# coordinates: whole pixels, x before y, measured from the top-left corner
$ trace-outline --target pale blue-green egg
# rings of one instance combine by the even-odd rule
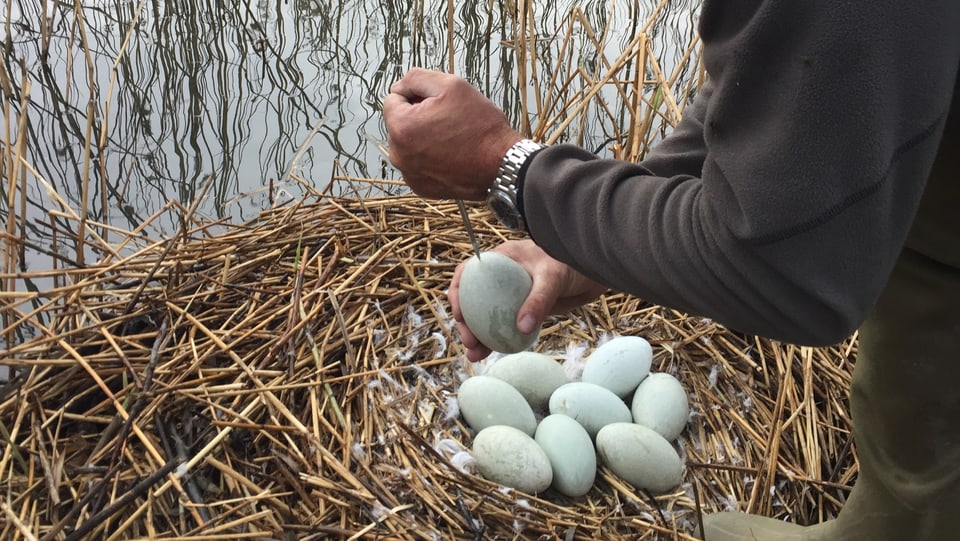
[[[649,373],[652,361],[652,348],[645,338],[634,336],[620,336],[612,339],[598,347],[588,356],[582,375],[582,380],[599,385],[608,389],[621,398],[627,397]]]
[[[675,440],[686,425],[689,415],[688,397],[681,383],[672,375],[665,373],[652,373],[643,380],[637,388],[632,399],[631,410],[634,422],[649,427],[662,435],[668,440]]]
[[[624,401],[608,389],[592,383],[584,382],[571,382],[561,386],[552,394],[549,403],[549,410],[551,414],[563,414],[573,418],[585,428],[592,438],[596,436],[597,432],[607,424],[618,422],[632,422],[632,415]]]
[[[678,454],[670,443],[657,432],[645,426],[633,423],[612,423],[602,428],[597,434],[596,444],[602,463],[617,475],[638,488],[647,489],[654,493],[664,493],[678,486],[682,479],[683,466]]]
[[[596,452],[589,434],[579,423],[572,418],[561,414],[548,415],[541,421],[536,431],[535,440],[544,451],[550,460],[553,472],[553,488],[567,496],[578,497],[587,493],[593,485],[597,471]]]
[[[531,494],[542,492],[550,486],[553,478],[552,466],[546,453],[531,436],[510,426],[495,425],[481,430],[474,439],[472,451],[481,475],[490,481]]]
[[[499,425],[507,425],[522,431],[532,437],[536,431],[537,421],[532,409],[520,392],[504,381],[490,376],[475,376],[465,380],[459,387],[457,396],[461,415],[472,428],[478,431],[490,426]]]
[[[560,363],[551,356],[536,352],[526,351],[506,355],[495,362],[487,369],[485,375],[503,380],[518,390],[535,410],[543,410],[547,408],[549,399],[552,393],[562,385],[568,382],[567,376]]]
[[[539,335],[539,329],[525,334],[517,331],[516,322],[519,309],[531,290],[533,280],[523,267],[508,256],[495,252],[483,252],[478,256],[473,256],[466,262],[460,277],[458,298],[462,315],[467,326],[480,342],[494,351],[508,353],[523,351],[533,345]]]

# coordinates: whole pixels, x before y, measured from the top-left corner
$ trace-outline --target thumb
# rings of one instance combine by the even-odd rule
[[[549,280],[534,280],[531,290],[518,312],[517,323],[517,330],[524,334],[532,332],[551,314],[556,303],[559,293],[556,282]]]

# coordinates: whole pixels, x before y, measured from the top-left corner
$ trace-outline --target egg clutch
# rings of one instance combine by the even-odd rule
[[[549,355],[525,350],[535,342],[539,331],[524,336],[514,328],[518,309],[530,291],[532,280],[523,268],[507,256],[494,252],[485,252],[468,260],[460,277],[460,303],[465,322],[478,339],[496,352],[509,353],[492,364],[485,374],[471,377],[462,382],[457,395],[461,416],[476,433],[471,449],[480,474],[493,482],[528,493],[539,493],[551,488],[572,498],[586,494],[594,484],[599,463],[634,486],[656,493],[667,492],[681,484],[684,466],[672,442],[682,433],[689,415],[688,397],[681,383],[669,373],[651,373],[653,350],[645,338],[634,336],[618,336],[597,347],[587,358],[580,380],[571,382],[561,364]]]
[[[573,498],[586,494],[593,486],[599,462],[636,487],[661,494],[681,484],[683,464],[671,442],[682,432],[689,414],[687,396],[679,381],[668,373],[650,373],[651,353],[649,344],[641,337],[623,336],[612,339],[596,349],[588,358],[580,381],[569,381],[560,363],[548,355],[529,351],[506,355],[493,363],[485,374],[468,378],[460,386],[457,397],[461,415],[470,427],[477,431],[471,450],[481,475],[494,482],[532,494],[551,488]],[[622,395],[604,385],[613,373],[629,373],[638,383],[632,388],[620,384]]]

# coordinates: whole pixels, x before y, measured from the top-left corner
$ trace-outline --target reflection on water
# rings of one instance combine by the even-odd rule
[[[281,177],[302,144],[309,143],[295,172],[321,185],[328,181],[336,158],[346,174],[364,177],[395,177],[366,136],[384,137],[379,106],[390,85],[411,65],[444,69],[447,55],[447,2],[296,1],[235,3],[209,0],[127,2],[86,1],[79,19],[69,4],[43,4],[28,0],[13,0],[3,10],[12,9],[4,61],[12,82],[15,107],[22,97],[22,62],[30,79],[28,160],[73,204],[80,205],[80,186],[87,181],[93,189],[88,201],[91,218],[113,222],[122,217],[133,227],[173,198],[188,202],[209,173],[218,177],[210,214],[244,220],[265,203],[265,196],[242,199],[243,204],[229,204],[239,194],[261,193],[268,179]],[[512,51],[499,43],[514,34],[500,4],[476,0],[457,3],[455,31],[458,70],[516,118],[517,94],[508,82],[514,80]],[[582,7],[598,29],[609,20],[627,41],[632,27],[655,3],[640,8],[641,17],[634,17],[629,7],[598,0]],[[677,1],[656,34],[658,51],[676,51],[675,43],[688,41],[693,27],[690,7]],[[537,8],[541,35],[550,36],[563,26],[572,2],[545,3]],[[50,39],[44,38],[40,20],[48,20]],[[314,140],[306,142],[309,132],[322,123]]]
[[[372,2],[315,0],[227,2],[220,0],[79,0],[75,3],[46,0],[8,0],[0,4],[5,15],[1,86],[6,117],[2,135],[5,153],[21,134],[25,160],[74,209],[85,209],[90,220],[132,230],[174,198],[188,205],[210,174],[217,180],[201,211],[205,216],[242,222],[269,204],[267,188],[272,182],[281,199],[300,196],[299,183],[279,181],[288,170],[322,188],[334,174],[378,178],[397,177],[370,139],[385,139],[380,108],[391,83],[413,65],[445,70],[448,50],[447,1],[439,0]],[[513,50],[502,44],[515,38],[512,2],[471,0],[456,2],[453,35],[457,71],[503,107],[516,125],[521,126]],[[610,48],[625,45],[658,1],[624,2],[567,0],[535,3],[539,55],[549,67],[572,8],[579,5],[595,29],[611,33]],[[67,233],[77,226],[46,213],[59,206],[32,174],[17,177],[26,181],[25,211],[18,210],[21,195],[7,184],[13,164],[3,161],[1,217],[7,225],[13,212],[31,249],[21,255],[21,269],[28,269],[38,252],[46,269],[57,248],[51,236],[51,223]],[[696,0],[671,1],[659,26],[653,28],[654,50],[668,72],[673,69],[695,29]],[[588,126],[583,141],[602,150],[605,126]],[[585,69],[596,69],[596,51],[586,46],[581,61]]]

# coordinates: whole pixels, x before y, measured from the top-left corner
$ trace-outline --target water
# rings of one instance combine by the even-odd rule
[[[266,207],[302,196],[305,186],[288,178],[291,173],[320,190],[336,175],[372,178],[399,178],[371,141],[386,138],[381,115],[382,100],[391,86],[411,65],[446,70],[448,62],[447,1],[284,0],[237,3],[214,0],[159,1],[78,0],[79,17],[73,2],[9,0],[1,2],[4,80],[0,80],[5,122],[1,132],[5,157],[19,140],[25,160],[36,171],[14,178],[26,188],[10,189],[11,162],[4,160],[0,219],[29,244],[15,262],[20,273],[49,268],[56,252],[71,260],[63,241],[54,242],[52,223],[62,233],[76,230],[76,223],[48,213],[63,208],[38,179],[43,178],[74,212],[123,230],[134,229],[175,199],[188,206],[210,174],[216,181],[199,208],[200,216],[237,222],[249,220]],[[454,27],[455,69],[504,109],[516,126],[521,124],[513,49],[502,44],[516,34],[503,1],[456,1]],[[556,53],[572,7],[579,6],[597,31],[610,31],[609,52],[627,43],[658,2],[572,1],[534,2],[539,54],[547,61]],[[655,53],[669,73],[694,33],[698,1],[671,1],[659,25],[652,29]],[[49,280],[6,278],[3,289],[44,290]],[[169,218],[151,221],[151,237],[173,234],[179,224],[173,212]],[[582,141],[603,152],[605,126],[589,126]],[[584,67],[596,70],[595,50],[582,45]],[[88,262],[102,254],[83,254]],[[585,32],[574,33],[583,44]]]

